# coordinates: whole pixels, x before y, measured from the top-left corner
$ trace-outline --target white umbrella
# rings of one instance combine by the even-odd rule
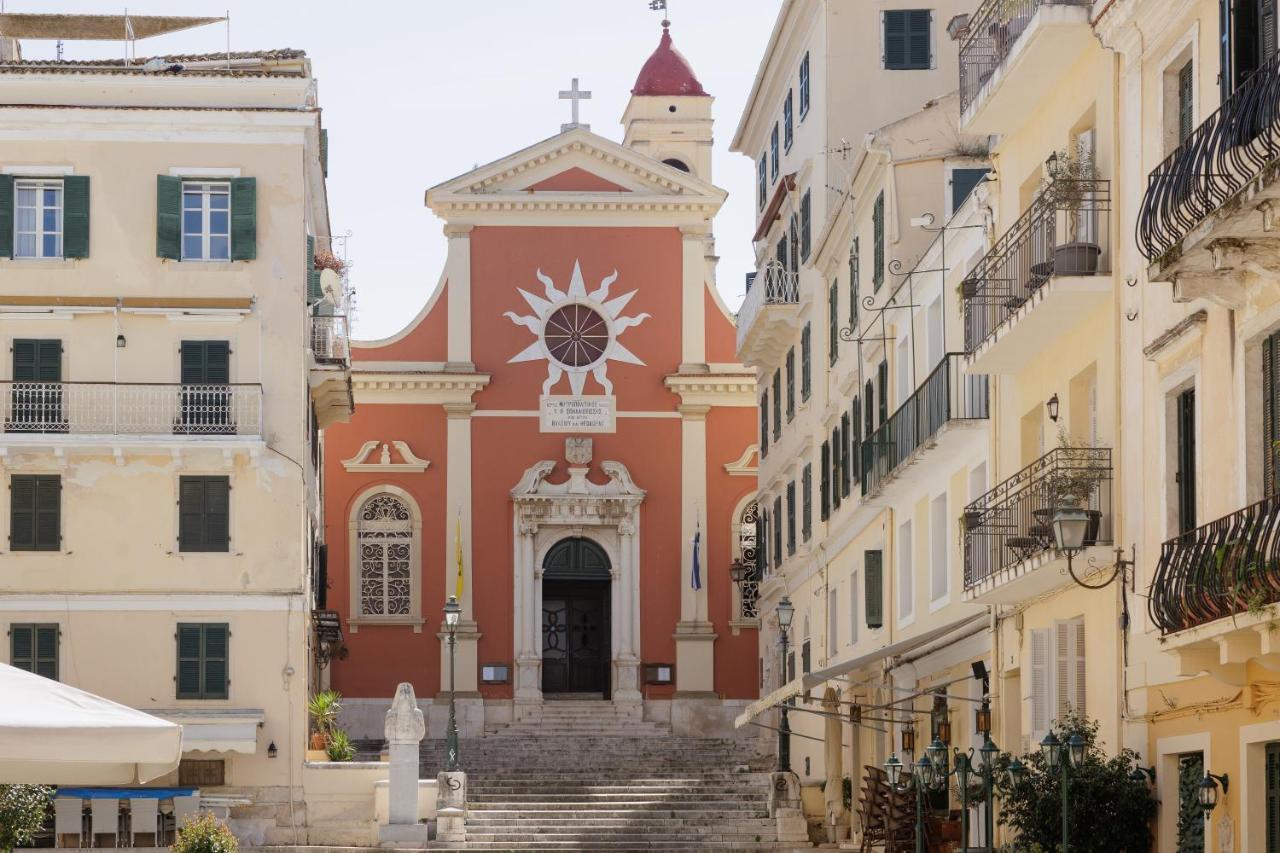
[[[0,783],[34,783],[64,785],[124,785],[141,783],[163,776],[176,768],[181,756],[181,726],[53,680],[0,663]]]

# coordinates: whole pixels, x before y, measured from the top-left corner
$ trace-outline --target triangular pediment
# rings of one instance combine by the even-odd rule
[[[727,197],[724,191],[695,177],[584,129],[578,128],[557,135],[432,188],[427,192],[427,205],[437,211],[470,200],[528,199],[531,195],[587,198],[605,193],[626,193],[630,202],[658,200],[718,205]]]

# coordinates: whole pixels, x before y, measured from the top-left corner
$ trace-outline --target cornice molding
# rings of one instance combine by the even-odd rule
[[[382,404],[406,403],[415,404],[470,404],[474,394],[488,385],[491,379],[490,374],[464,374],[447,372],[422,374],[404,373],[362,372],[357,368],[352,371],[352,386],[357,403]]]
[[[709,373],[695,374],[676,374],[667,376],[663,382],[667,388],[681,397],[681,407],[703,405],[714,407],[756,407],[756,374],[745,370],[740,373],[722,374]]]

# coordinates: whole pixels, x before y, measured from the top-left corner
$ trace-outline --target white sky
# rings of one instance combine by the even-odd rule
[[[126,4],[134,14],[220,15],[230,8],[232,51],[289,47],[305,49],[312,59],[330,142],[330,209],[335,233],[352,232],[348,250],[358,305],[357,337],[368,339],[395,333],[417,313],[438,280],[446,250],[440,222],[423,204],[425,189],[557,133],[569,116],[569,104],[556,98],[575,75],[595,97],[583,104],[583,117],[597,133],[621,141],[620,119],[639,68],[659,42],[661,14],[649,10],[647,0],[346,0],[150,0],[149,4],[121,0],[0,0],[9,11],[121,14]],[[779,6],[779,0],[670,0],[673,39],[716,102],[715,183],[731,193],[716,222],[719,288],[732,309],[742,301],[744,274],[752,268],[753,168],[747,157],[727,151]],[[222,24],[137,42],[137,55],[224,51],[227,31]],[[63,55],[70,59],[121,56],[120,43],[66,42]],[[53,42],[25,42],[27,58],[54,56]]]

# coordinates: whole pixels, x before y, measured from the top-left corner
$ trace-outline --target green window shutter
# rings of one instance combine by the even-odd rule
[[[62,377],[61,366],[61,341],[57,339],[14,339],[13,344],[13,380],[20,382],[60,382]]]
[[[795,350],[793,346],[788,351],[785,362],[786,368],[786,413],[788,423],[794,419],[796,409],[795,398]]]
[[[228,664],[228,626],[224,624],[207,624],[203,626],[203,639],[202,658],[203,668],[202,677],[203,699],[223,699],[228,698],[229,671]]]
[[[760,454],[762,458],[767,456],[769,444],[768,425],[768,414],[769,408],[768,393],[767,389],[761,396],[760,409]]]
[[[833,511],[841,505],[843,494],[840,473],[843,463],[843,450],[842,435],[838,425],[833,431],[830,441],[832,454],[831,461],[832,503]]]
[[[14,177],[10,175],[0,175],[0,257],[12,258],[14,247]]]
[[[841,437],[842,461],[840,473],[842,493],[846,496],[851,494],[851,454],[849,450],[851,441],[850,436],[850,415],[846,411],[841,418]]]
[[[802,491],[802,537],[805,542],[810,540],[812,532],[812,469],[810,463],[806,463],[803,469],[801,485]]]
[[[179,487],[179,550],[183,552],[203,550],[204,539],[205,491],[200,478],[194,477],[181,477]]]
[[[888,419],[888,398],[887,394],[888,376],[888,372],[887,361],[881,361],[878,367],[877,374],[877,383],[876,394],[879,405],[879,424],[883,425]]]
[[[825,521],[829,518],[831,506],[830,455],[830,443],[824,440],[821,450],[820,493],[820,518]]]
[[[60,510],[61,498],[61,478],[57,476],[37,476],[36,480],[35,521],[35,534],[36,550],[45,551],[56,551],[60,548],[61,538]]]
[[[229,364],[230,346],[228,341],[182,341],[181,346],[181,383],[186,384],[229,384]]]
[[[177,260],[181,259],[181,208],[182,184],[180,178],[164,175],[157,175],[157,234],[156,253],[159,258]]]
[[[179,550],[185,552],[226,552],[229,547],[229,478],[222,476],[182,476],[179,485]]]
[[[256,258],[257,233],[256,228],[256,178],[233,178],[230,182],[231,194],[231,260],[252,260]]]
[[[881,628],[883,624],[883,579],[882,550],[869,550],[864,552],[864,573],[865,619],[867,627],[871,629]]]
[[[202,676],[201,655],[203,640],[203,626],[198,624],[178,624],[177,629],[177,659],[176,678],[177,684],[176,699],[201,699]]]
[[[63,203],[64,207],[63,236],[63,253],[65,258],[83,258],[89,256],[90,244],[90,194],[89,177],[69,175],[63,178]]]
[[[864,432],[866,437],[870,439],[875,429],[873,401],[874,397],[874,388],[872,380],[868,379],[865,384],[864,391],[864,396],[865,404],[864,408],[865,416],[865,427]]]
[[[884,195],[882,191],[878,196],[873,206],[873,291],[878,291],[884,280],[885,241],[884,224]]]
[[[811,324],[807,321],[802,331],[801,342],[801,398],[806,401],[810,398],[811,390]]]
[[[54,680],[58,680],[58,662],[59,628],[56,624],[50,625],[34,625],[35,641],[35,672],[40,675]]]
[[[889,69],[900,69],[906,67],[907,51],[906,11],[900,10],[888,10],[883,13],[884,40],[884,68]]]
[[[930,44],[931,37],[930,28],[932,13],[928,10],[912,10],[907,13],[908,33],[907,44],[910,67],[916,69],[927,69],[931,67]]]
[[[57,551],[60,546],[60,477],[55,475],[14,475],[10,481],[10,550],[37,551]]]
[[[852,242],[849,261],[850,287],[849,324],[855,336],[858,332],[858,305],[860,297],[859,289],[860,281],[859,239],[855,236]]]
[[[811,251],[811,233],[812,229],[811,216],[811,200],[810,191],[806,190],[801,199],[801,225],[800,250],[802,259],[807,260]]]
[[[839,346],[838,297],[838,280],[834,280],[829,288],[828,301],[829,362],[834,365],[838,358]]]
[[[1271,742],[1266,744],[1265,759],[1266,828],[1266,853],[1280,853],[1280,742]]]
[[[787,484],[786,494],[787,498],[787,555],[794,555],[796,550],[796,484],[794,479]]]
[[[13,624],[10,629],[10,665],[16,668],[35,673],[35,626]]]
[[[323,292],[321,286],[321,270],[315,269],[315,237],[308,234],[306,245],[306,280],[308,305],[323,299]]]
[[[319,155],[322,174],[324,177],[328,177],[328,166],[329,136],[327,128],[321,128],[319,136]]]

